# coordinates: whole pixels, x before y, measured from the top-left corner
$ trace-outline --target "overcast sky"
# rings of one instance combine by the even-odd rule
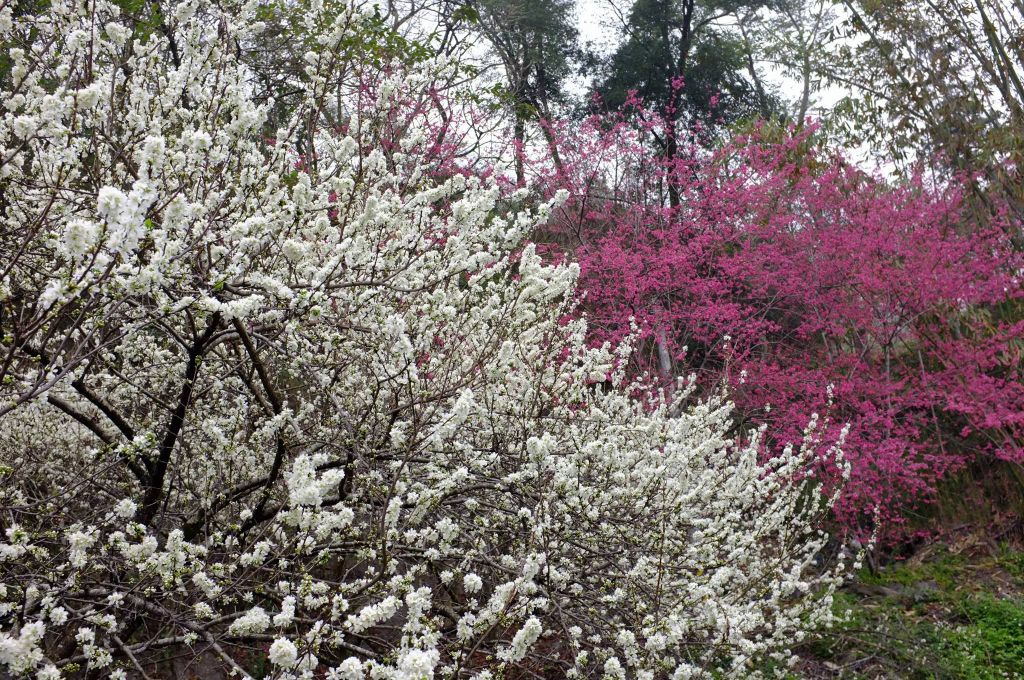
[[[615,27],[618,22],[609,0],[576,0],[577,27],[583,42],[593,42],[596,46],[611,45],[617,38]]]

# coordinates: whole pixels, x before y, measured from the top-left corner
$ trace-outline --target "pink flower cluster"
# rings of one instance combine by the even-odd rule
[[[561,127],[559,168],[536,164],[548,187],[569,189],[571,198],[552,225],[549,240],[582,265],[581,287],[594,343],[626,337],[634,318],[642,335],[635,368],[667,382],[674,375],[694,373],[705,390],[727,384],[745,427],[768,423],[768,449],[799,441],[812,412],[830,413],[828,437],[836,437],[843,424],[851,426],[844,449],[853,473],[835,513],[845,527],[861,534],[881,520],[884,533],[899,534],[908,510],[932,498],[941,479],[982,455],[1024,462],[1024,384],[1021,363],[1024,335],[1020,255],[1008,241],[1013,221],[997,209],[982,224],[968,219],[962,185],[932,186],[919,176],[899,184],[863,172],[818,144],[813,126],[785,131],[760,127],[711,153],[693,145],[669,160],[655,152],[662,128],[650,114],[612,120],[594,118],[572,131]],[[677,200],[669,202],[667,186],[674,187]]]

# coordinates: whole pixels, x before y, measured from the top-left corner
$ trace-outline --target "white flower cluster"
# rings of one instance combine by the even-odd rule
[[[0,662],[9,673],[21,674],[36,670],[43,660],[43,653],[40,647],[45,631],[45,624],[39,621],[27,624],[14,634],[7,632],[0,632]],[[40,673],[52,674],[52,663],[40,668]]]
[[[452,74],[448,64],[387,62],[359,47],[382,37],[380,23],[352,8],[312,3],[286,22],[288,46],[309,51],[277,66],[262,60],[261,41],[282,39],[270,29],[265,3],[245,1],[160,3],[158,15],[127,16],[107,0],[55,0],[25,14],[0,3],[0,37],[11,59],[0,97],[0,261],[5,270],[0,297],[0,487],[0,676],[122,676],[189,652],[244,678],[257,663],[275,678],[414,679],[547,673],[572,678],[752,677],[765,659],[784,665],[803,630],[827,622],[838,571],[823,571],[816,559],[826,540],[815,524],[829,500],[807,485],[813,460],[839,452],[818,450],[813,436],[778,460],[759,462],[757,442],[733,442],[727,403],[667,403],[622,379],[626,348],[587,348],[584,321],[572,320],[575,265],[548,266],[526,239],[552,208],[435,155],[446,119],[435,110],[436,84]],[[285,83],[281,101],[259,94],[267,83]]]

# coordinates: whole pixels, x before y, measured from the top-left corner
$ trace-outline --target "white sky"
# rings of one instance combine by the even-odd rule
[[[617,37],[615,28],[618,23],[617,18],[611,8],[610,0],[576,0],[577,27],[583,42],[592,42],[598,45],[605,44],[612,44]]]

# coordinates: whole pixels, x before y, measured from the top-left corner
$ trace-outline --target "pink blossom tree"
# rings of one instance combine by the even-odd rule
[[[933,497],[939,481],[978,456],[1024,461],[1024,385],[1021,378],[1020,256],[1009,243],[1009,219],[997,209],[988,224],[965,224],[964,193],[959,185],[932,186],[919,175],[903,183],[889,182],[862,171],[818,143],[814,126],[783,131],[761,124],[711,153],[694,146],[669,162],[652,151],[664,125],[634,101],[629,124],[624,116],[593,118],[572,133],[562,128],[562,169],[542,174],[548,186],[568,188],[573,198],[559,214],[547,237],[580,263],[592,342],[618,341],[638,325],[642,349],[633,355],[634,367],[670,385],[673,375],[694,373],[705,390],[727,385],[748,425],[770,424],[769,451],[798,439],[811,414],[829,408],[834,436],[848,422],[847,448],[854,472],[835,513],[843,524],[861,532],[880,523],[897,536],[909,508]],[[683,198],[675,208],[666,199],[669,185]]]

